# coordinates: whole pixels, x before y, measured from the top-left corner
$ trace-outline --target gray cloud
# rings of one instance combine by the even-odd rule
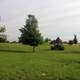
[[[7,31],[8,39],[12,41],[13,40],[19,40],[16,38],[18,38],[20,34],[18,30],[20,28],[24,25],[26,19],[28,14],[34,14],[37,18],[39,22],[39,26],[41,33],[42,31],[43,36],[52,38],[53,39],[57,37],[57,36],[61,36],[64,40],[68,40],[68,39],[72,38],[72,37],[75,33],[79,35],[79,30],[80,22],[79,24],[80,18],[80,1],[78,0],[0,0],[0,16],[2,16],[2,23],[6,25],[7,29]]]

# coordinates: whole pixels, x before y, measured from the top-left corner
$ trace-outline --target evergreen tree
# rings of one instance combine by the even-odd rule
[[[25,24],[23,28],[19,29],[21,32],[21,37],[19,38],[19,42],[23,42],[21,43],[29,45],[33,47],[33,52],[35,52],[35,48],[41,43],[42,43],[43,37],[42,38],[41,34],[38,29],[38,22],[34,15],[28,15],[28,19],[27,19]]]
[[[76,44],[78,43],[77,37],[78,36],[74,35],[73,43]]]

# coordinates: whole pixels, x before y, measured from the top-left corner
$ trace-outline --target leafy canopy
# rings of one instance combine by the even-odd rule
[[[27,44],[31,46],[39,46],[37,45],[41,43],[43,38],[42,38],[41,34],[38,29],[38,22],[34,15],[28,15],[28,18],[25,23],[24,27],[20,29],[21,34],[21,38],[20,36],[19,41],[23,43],[23,44]]]

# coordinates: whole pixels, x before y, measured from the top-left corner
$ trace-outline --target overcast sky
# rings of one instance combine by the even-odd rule
[[[18,38],[20,35],[20,33],[18,29],[19,29],[25,24],[25,20],[26,20],[28,14],[33,14],[38,19],[40,32],[41,32],[44,37],[48,37],[52,39],[54,39],[59,36],[64,40],[74,39],[73,38],[74,34],[77,34],[78,39],[80,40],[80,0],[0,0],[0,8],[1,24],[2,24],[6,25],[7,31],[8,40],[12,41],[14,40],[18,40]]]

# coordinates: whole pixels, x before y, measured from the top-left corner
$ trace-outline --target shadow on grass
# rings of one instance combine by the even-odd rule
[[[76,54],[80,54],[80,51],[71,51],[70,53]]]
[[[6,52],[17,53],[34,53],[31,51],[26,51],[14,50],[0,50],[0,52]]]

